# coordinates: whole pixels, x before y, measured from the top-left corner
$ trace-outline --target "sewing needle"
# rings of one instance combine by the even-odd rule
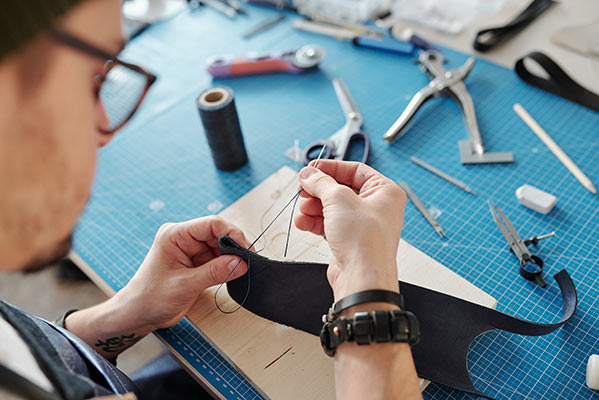
[[[446,235],[443,230],[441,226],[417,195],[413,192],[406,182],[399,182],[398,184],[406,193],[408,197],[416,207],[418,210],[434,229],[442,238],[446,238]]]
[[[423,168],[445,180],[463,190],[476,196],[476,194],[468,185],[461,181],[441,171],[433,166],[422,160],[421,160],[414,156],[411,156],[411,161]]]

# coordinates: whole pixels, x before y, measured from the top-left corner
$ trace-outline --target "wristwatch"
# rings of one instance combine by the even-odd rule
[[[342,343],[346,341],[350,342],[354,341],[359,345],[365,345],[374,342],[380,343],[389,342],[403,342],[413,346],[420,341],[420,330],[418,321],[412,312],[400,310],[388,310],[386,311],[358,312],[350,319],[342,317],[333,321],[325,321],[320,334],[321,344],[327,356],[334,357],[337,347]]]

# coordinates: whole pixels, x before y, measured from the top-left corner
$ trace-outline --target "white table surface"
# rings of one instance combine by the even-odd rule
[[[531,3],[526,0],[506,0],[501,10],[495,14],[480,14],[459,34],[453,35],[424,28],[413,23],[405,23],[427,40],[468,53],[474,53],[482,57],[508,67],[513,68],[515,61],[531,51],[540,50],[549,56],[555,61],[575,80],[589,90],[599,93],[599,58],[593,59],[563,48],[551,42],[551,36],[563,28],[595,22],[599,23],[599,0],[561,0],[550,8],[514,37],[485,53],[476,52],[472,46],[476,32],[484,28],[502,26],[511,20]]]

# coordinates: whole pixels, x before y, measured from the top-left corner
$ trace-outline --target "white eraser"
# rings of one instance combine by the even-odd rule
[[[599,390],[599,355],[591,355],[588,361],[586,373],[586,383],[588,387],[592,389]]]
[[[553,209],[558,199],[554,196],[530,185],[527,184],[520,187],[516,190],[516,196],[521,204],[528,208],[543,214],[548,214]]]

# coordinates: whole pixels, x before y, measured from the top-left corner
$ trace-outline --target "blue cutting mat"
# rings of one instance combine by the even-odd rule
[[[288,21],[248,42],[240,34],[272,14],[271,10],[251,9],[251,17],[230,21],[206,7],[152,27],[129,46],[124,57],[154,70],[160,77],[138,115],[101,153],[91,202],[76,231],[75,250],[115,291],[126,285],[148,250],[158,227],[166,221],[180,221],[220,211],[284,165],[294,165],[282,155],[297,137],[302,145],[328,136],[345,122],[330,81],[334,76],[344,79],[365,118],[365,127],[372,139],[371,165],[393,179],[407,181],[426,204],[439,212],[438,219],[450,238],[442,242],[411,203],[407,206],[403,238],[499,300],[498,309],[526,319],[547,322],[557,320],[562,305],[558,287],[549,276],[566,267],[578,288],[579,308],[571,322],[553,334],[536,338],[493,332],[481,336],[470,349],[469,364],[474,383],[481,390],[498,398],[565,399],[599,397],[584,385],[587,356],[599,352],[597,301],[599,297],[599,199],[583,188],[512,111],[512,104],[520,102],[595,183],[599,183],[599,114],[526,86],[509,70],[479,59],[466,83],[475,103],[484,143],[489,151],[513,151],[517,162],[509,165],[462,166],[456,142],[467,137],[460,109],[452,99],[436,98],[419,111],[409,132],[394,144],[386,145],[381,138],[415,92],[428,83],[428,79],[408,58],[354,48],[348,43],[293,30]],[[219,53],[243,53],[254,50],[295,48],[308,43],[321,44],[329,53],[320,70],[300,75],[275,75],[222,80],[218,83],[233,87],[251,164],[236,173],[221,173],[214,168],[195,106],[195,97],[213,82],[203,69],[206,57]],[[261,398],[260,394],[185,321],[159,334],[228,399]],[[548,285],[545,290],[519,276],[516,258],[508,252],[505,241],[493,222],[486,201],[492,198],[507,214],[524,237],[556,230],[557,237],[541,243],[537,254],[545,259]],[[514,190],[526,182],[559,196],[557,208],[546,217],[519,206]],[[467,194],[412,164],[408,158],[413,154],[471,185],[479,197]],[[464,394],[433,384],[425,392],[425,398],[468,398]],[[461,65],[467,56],[451,51],[444,51],[452,68]]]

